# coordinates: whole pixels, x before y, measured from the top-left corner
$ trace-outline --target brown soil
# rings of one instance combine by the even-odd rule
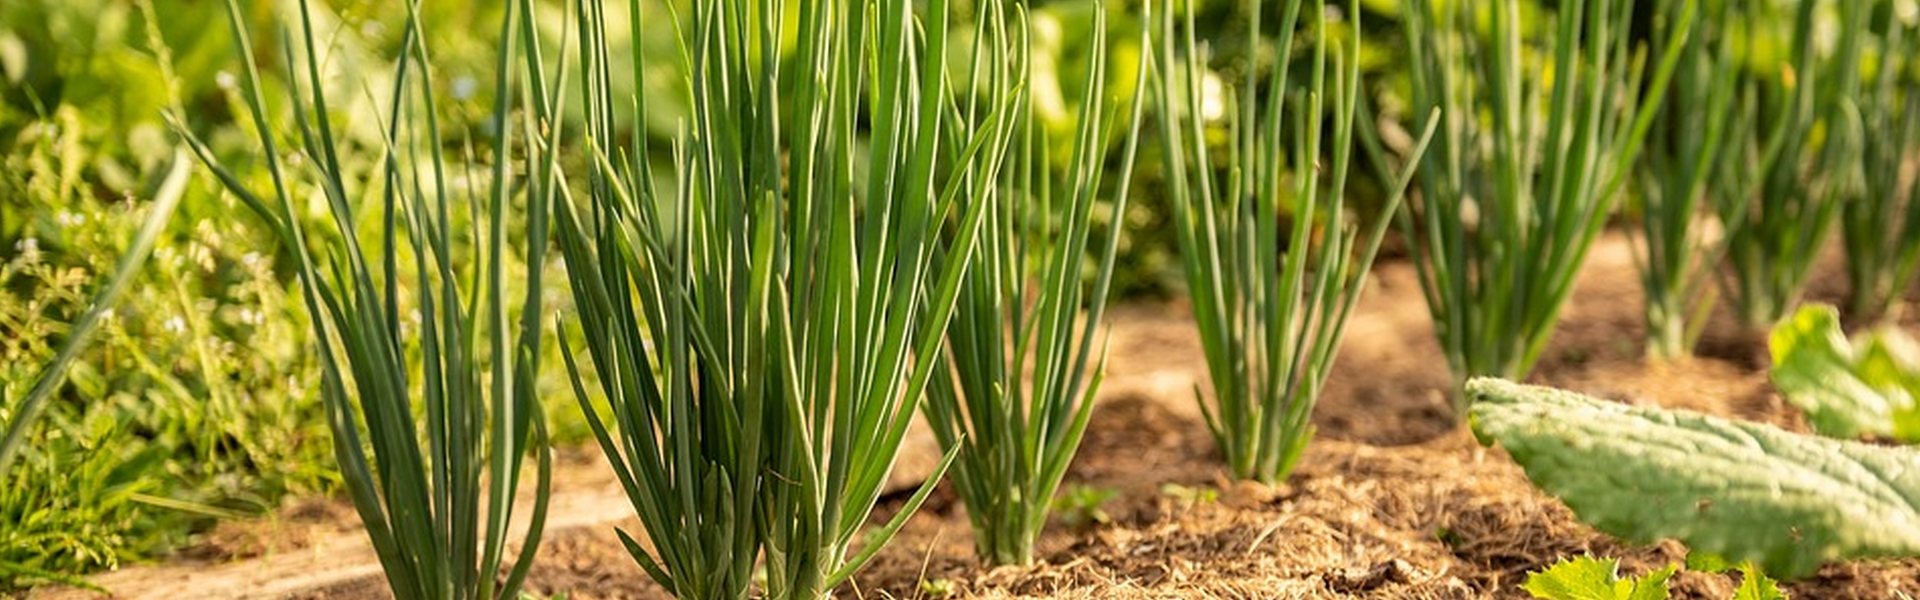
[[[1362,303],[1315,419],[1319,434],[1293,477],[1281,487],[1229,483],[1193,401],[1194,385],[1204,385],[1203,364],[1184,305],[1133,305],[1116,308],[1110,373],[1086,440],[1068,481],[1121,493],[1104,507],[1112,522],[1086,529],[1050,527],[1035,566],[986,569],[974,561],[965,510],[942,489],[841,597],[894,598],[964,597],[1173,598],[1517,598],[1525,573],[1581,552],[1620,558],[1635,573],[1684,559],[1679,543],[1626,547],[1578,523],[1563,505],[1535,490],[1502,451],[1481,447],[1450,418],[1448,369],[1433,339],[1420,291],[1408,264],[1384,264]],[[1763,340],[1739,332],[1723,314],[1710,325],[1700,358],[1676,364],[1650,364],[1641,359],[1640,293],[1625,239],[1613,234],[1598,245],[1533,380],[1624,402],[1682,408],[1805,430],[1804,420],[1766,382]],[[162,565],[131,568],[94,579],[123,598],[387,598],[377,570],[349,510],[334,500],[293,506],[273,521],[225,526],[198,548]],[[553,521],[531,580],[536,593],[567,592],[573,600],[666,598],[623,551],[611,528],[638,525],[595,453],[582,451],[563,460]],[[1892,598],[1895,590],[1920,593],[1920,560],[1833,565],[1787,589],[1796,598]],[[1682,573],[1675,598],[1725,599],[1738,581],[1726,576]],[[1813,284],[1811,300],[1834,302],[1845,292],[1845,280],[1834,267]],[[1196,499],[1168,486],[1217,491],[1217,500]],[[40,590],[31,598],[89,597],[73,590]],[[1902,326],[1920,333],[1920,315],[1908,315]]]

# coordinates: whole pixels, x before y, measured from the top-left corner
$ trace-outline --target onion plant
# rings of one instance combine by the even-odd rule
[[[1196,388],[1196,396],[1212,436],[1235,477],[1271,484],[1286,479],[1312,436],[1310,414],[1329,373],[1351,312],[1363,289],[1370,266],[1412,177],[1400,177],[1376,223],[1363,225],[1344,203],[1359,96],[1360,11],[1355,3],[1345,7],[1350,31],[1344,31],[1325,1],[1290,0],[1283,4],[1277,48],[1291,49],[1304,4],[1311,12],[1311,73],[1298,92],[1291,87],[1290,58],[1283,53],[1269,72],[1265,100],[1256,94],[1255,69],[1249,69],[1234,101],[1239,113],[1229,125],[1232,153],[1215,157],[1203,111],[1203,48],[1195,41],[1191,2],[1185,13],[1185,37],[1176,45],[1174,16],[1163,15],[1155,78],[1174,226],[1214,396],[1209,401]],[[1260,3],[1251,2],[1247,22],[1248,39],[1261,39],[1263,19]],[[1412,152],[1419,157],[1434,134],[1430,127]],[[1216,168],[1226,169],[1224,186],[1215,179]]]
[[[1920,17],[1895,11],[1886,17],[1886,29],[1879,37],[1879,63],[1874,77],[1862,91],[1857,103],[1867,136],[1863,138],[1861,165],[1865,178],[1860,194],[1844,201],[1842,211],[1843,237],[1852,287],[1849,308],[1855,316],[1867,318],[1882,317],[1911,285],[1920,269],[1920,176],[1902,182],[1909,161],[1920,154],[1920,72],[1915,71],[1920,53]]]
[[[1423,126],[1438,119],[1436,142],[1419,164],[1419,194],[1401,219],[1441,346],[1457,379],[1483,375],[1522,378],[1544,351],[1578,271],[1629,176],[1679,58],[1700,0],[1686,0],[1651,73],[1632,43],[1628,25],[1635,1],[1583,0],[1559,3],[1547,32],[1530,32],[1519,1],[1461,2],[1405,1],[1412,113]]]
[[[236,0],[228,0],[229,24],[243,61],[246,98],[273,190],[260,194],[189,134],[190,144],[228,190],[269,223],[282,247],[293,255],[323,369],[322,389],[340,471],[397,599],[514,599],[538,547],[551,483],[542,409],[533,394],[541,335],[541,267],[548,242],[548,208],[558,190],[551,97],[537,51],[529,1],[509,2],[504,11],[491,120],[490,176],[463,187],[457,178],[474,169],[444,156],[440,105],[416,4],[411,1],[384,129],[382,160],[356,162],[353,148],[334,135],[344,125],[330,112],[318,41],[330,34],[315,30],[306,2],[300,3],[298,35],[283,31],[282,47],[297,144],[283,149],[270,118],[244,11]],[[523,517],[515,500],[525,458],[531,452],[539,464],[533,507]],[[302,209],[310,189],[323,202],[332,227],[309,223]],[[512,256],[507,227],[525,218],[523,256]],[[517,181],[514,152],[521,152],[532,175]],[[526,77],[515,77],[522,43],[528,48]],[[508,286],[523,281],[526,295],[515,308]],[[515,123],[516,90],[529,90]],[[515,132],[523,130],[527,143],[513,144]],[[526,270],[508,270],[513,258]],[[511,533],[517,519],[525,533]]]
[[[1018,136],[997,188],[971,201],[987,204],[983,235],[963,279],[944,354],[951,371],[935,373],[923,411],[943,448],[958,450],[950,476],[969,513],[978,556],[992,564],[1027,564],[1050,511],[1052,502],[1089,421],[1104,368],[1104,354],[1096,358],[1095,334],[1105,310],[1121,231],[1108,229],[1090,264],[1096,198],[1109,174],[1119,180],[1111,208],[1113,215],[1125,213],[1129,178],[1138,141],[1144,86],[1134,86],[1129,122],[1115,123],[1106,112],[1106,11],[1096,3],[1082,114],[1078,116],[1063,189],[1055,190],[1049,137],[1030,112],[1026,87],[1015,86]],[[1017,83],[1027,81],[1026,28],[1023,23],[1013,41],[1013,73],[994,73],[985,78]],[[1127,142],[1118,172],[1107,173],[1106,142],[1114,125],[1124,127]],[[962,120],[973,121],[985,107],[968,104]],[[1149,54],[1142,51],[1137,68],[1144,74]],[[1148,46],[1143,22],[1141,48]]]
[[[1862,129],[1853,101],[1862,85],[1859,68],[1874,3],[1845,0],[1830,3],[1810,0],[1798,2],[1792,25],[1789,62],[1763,66],[1759,75],[1745,82],[1739,118],[1729,140],[1723,167],[1709,186],[1727,233],[1722,287],[1738,319],[1749,329],[1762,332],[1789,314],[1798,303],[1812,269],[1833,230],[1843,199],[1859,189]],[[1750,39],[1758,39],[1768,23],[1785,22],[1772,2],[1746,2]],[[1817,43],[1823,29],[1821,7],[1832,6],[1839,18],[1832,47],[1823,51]]]
[[[1704,18],[1694,20],[1677,65],[1665,105],[1658,112],[1639,169],[1640,228],[1645,250],[1636,256],[1645,296],[1644,314],[1647,326],[1647,350],[1650,357],[1668,359],[1689,356],[1716,298],[1713,278],[1720,246],[1710,230],[1713,212],[1706,189],[1721,161],[1722,146],[1734,121],[1734,106],[1743,65],[1730,26],[1735,0],[1711,1]],[[1657,16],[1655,44],[1669,41],[1659,35],[1682,22],[1687,6],[1669,1]]]
[[[1000,2],[975,2],[986,25],[957,55],[992,78],[976,105],[958,106],[949,80],[964,80],[947,58],[949,2],[927,1],[922,19],[908,2],[694,0],[686,22],[670,29],[643,22],[638,2],[627,5],[634,36],[676,32],[691,115],[670,150],[672,178],[655,177],[648,140],[620,135],[622,123],[646,123],[653,98],[613,96],[614,59],[602,3],[578,3],[590,168],[583,199],[570,199],[557,224],[597,393],[588,391],[584,365],[565,354],[582,405],[604,398],[610,418],[586,414],[638,516],[651,550],[621,531],[635,562],[674,596],[691,599],[747,597],[762,566],[765,598],[823,598],[869,560],[917,508],[952,461],[952,453],[889,522],[861,537],[924,392],[943,363],[936,358],[965,274],[1008,148],[1024,85],[1007,72],[1014,60]],[[634,81],[665,67],[631,55]]]

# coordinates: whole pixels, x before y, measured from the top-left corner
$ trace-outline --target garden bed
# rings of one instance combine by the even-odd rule
[[[1049,527],[1035,566],[984,570],[974,561],[967,521],[955,495],[942,489],[842,597],[1296,598],[1516,598],[1525,572],[1578,553],[1618,557],[1634,573],[1683,559],[1679,544],[1625,547],[1577,523],[1564,506],[1534,490],[1502,451],[1482,447],[1448,417],[1448,369],[1433,340],[1420,290],[1406,262],[1390,259],[1377,268],[1315,418],[1319,435],[1288,484],[1273,488],[1228,483],[1191,395],[1204,366],[1184,305],[1135,303],[1114,310],[1112,357],[1099,408],[1067,482],[1119,493],[1100,507],[1111,522],[1086,528]],[[1802,418],[1766,383],[1764,340],[1738,334],[1724,314],[1708,327],[1699,360],[1652,366],[1641,359],[1640,292],[1625,237],[1613,233],[1598,243],[1534,379],[1621,402],[1684,408],[1806,431]],[[384,582],[346,503],[315,499],[289,508],[272,520],[223,526],[197,546],[162,564],[131,567],[93,579],[119,598],[385,598]],[[594,451],[564,451],[546,541],[530,582],[532,591],[580,600],[667,597],[627,557],[610,528],[637,528],[627,501]],[[1797,598],[1890,598],[1893,590],[1920,592],[1920,560],[1832,565],[1787,590]],[[1726,576],[1682,573],[1675,597],[1725,599],[1737,582]],[[1834,255],[1808,292],[1813,301],[1837,301],[1846,286]],[[43,588],[29,598],[87,598],[94,593]],[[1902,326],[1920,333],[1920,322],[1909,315]]]

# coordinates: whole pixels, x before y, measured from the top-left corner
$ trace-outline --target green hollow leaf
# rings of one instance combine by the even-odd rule
[[[1920,393],[1920,350],[1916,350],[1913,340],[1891,327],[1849,338],[1842,331],[1838,313],[1832,306],[1809,305],[1775,327],[1769,338],[1773,364],[1771,378],[1787,400],[1804,411],[1816,431],[1827,436],[1851,438],[1869,435],[1892,437],[1908,443],[1920,441],[1920,408],[1914,400]]]
[[[1637,544],[1675,538],[1696,551],[1713,552],[1735,561],[1752,561],[1769,573],[1791,578],[1808,574],[1823,564],[1842,559],[1920,555],[1920,459],[1917,451],[1794,434],[1766,425],[1736,422],[1687,412],[1625,406],[1565,391],[1492,379],[1476,379],[1467,383],[1473,429],[1483,444],[1499,443],[1524,469],[1534,484],[1565,502],[1582,520],[1602,531]]]

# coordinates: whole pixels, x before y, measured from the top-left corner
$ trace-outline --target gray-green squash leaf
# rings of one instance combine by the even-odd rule
[[[1484,444],[1500,443],[1536,485],[1565,502],[1584,521],[1605,532],[1638,544],[1676,538],[1695,550],[1715,553],[1735,561],[1753,561],[1769,572],[1789,579],[1809,574],[1826,562],[1854,558],[1920,555],[1920,452],[1796,434],[1765,425],[1736,422],[1692,413],[1626,406],[1565,391],[1492,379],[1477,379],[1467,383],[1473,429]]]

